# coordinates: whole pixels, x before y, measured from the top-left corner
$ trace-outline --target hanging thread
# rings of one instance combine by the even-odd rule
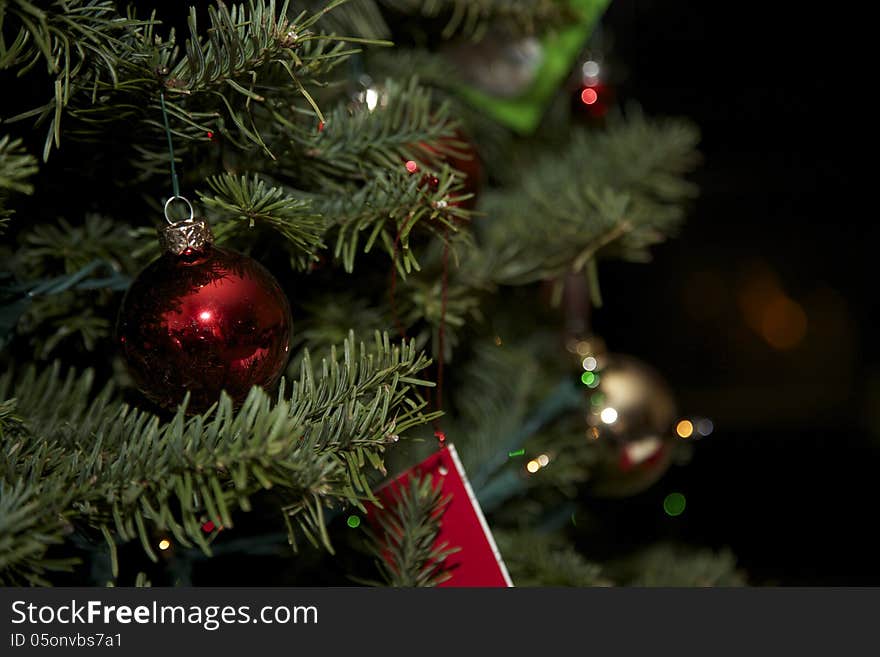
[[[180,197],[179,183],[176,171],[172,137],[169,123],[168,114],[165,102],[164,91],[160,91],[160,104],[163,117],[164,127],[167,139],[170,158],[170,165],[173,197]]]

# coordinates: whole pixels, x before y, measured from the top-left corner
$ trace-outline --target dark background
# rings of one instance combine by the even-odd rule
[[[613,507],[621,544],[644,540],[644,530],[657,537],[731,548],[753,583],[880,585],[876,526],[877,474],[880,464],[880,381],[869,316],[876,296],[869,249],[879,236],[875,222],[847,204],[860,193],[853,184],[858,143],[854,128],[864,96],[849,78],[857,59],[847,52],[855,37],[842,17],[790,8],[676,1],[613,0],[602,24],[620,100],[637,99],[649,115],[688,116],[701,126],[704,162],[694,177],[702,191],[680,235],[656,249],[650,266],[606,262],[600,272],[606,305],[594,314],[594,327],[616,351],[638,354],[664,372],[678,395],[681,413],[711,417],[715,434],[696,443],[691,464],[675,468],[649,492]],[[667,518],[656,512],[668,491],[683,491],[689,506],[680,518]],[[807,320],[800,340],[792,301]]]

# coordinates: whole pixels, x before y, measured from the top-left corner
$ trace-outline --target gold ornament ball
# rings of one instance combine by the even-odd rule
[[[587,439],[596,443],[599,452],[596,465],[591,475],[591,493],[598,497],[627,497],[643,491],[659,480],[666,471],[672,459],[674,442],[673,425],[676,415],[675,399],[667,383],[654,369],[634,357],[616,354],[598,354],[595,358],[596,365],[593,371],[585,370],[583,381],[586,391]]]

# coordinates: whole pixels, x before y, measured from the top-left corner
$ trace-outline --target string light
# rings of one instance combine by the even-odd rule
[[[591,372],[595,370],[598,364],[596,358],[592,356],[588,356],[583,359],[582,364],[583,369],[589,372]]]
[[[356,515],[350,515],[347,519],[347,525],[351,528],[356,528],[360,526],[361,522],[360,517]]]
[[[594,383],[597,377],[593,372],[587,371],[581,375],[581,380],[584,385],[589,386]]]
[[[538,462],[541,467],[546,467],[549,463],[550,459],[548,455],[544,454],[541,454],[537,459]]]
[[[676,426],[676,432],[679,437],[684,438],[689,438],[693,435],[694,429],[694,424],[689,420],[685,419],[678,422]]]
[[[409,161],[406,161],[405,166],[406,170],[410,173],[415,173],[418,169],[418,165],[415,161],[411,160],[407,160]]]
[[[600,419],[606,424],[612,424],[617,421],[618,417],[618,412],[612,407],[606,407],[601,411],[600,415]]]
[[[171,542],[167,539],[164,539],[164,538],[159,541],[158,546],[159,550],[163,551],[168,550],[171,546]]]
[[[539,470],[541,466],[537,460],[532,460],[527,463],[526,468],[528,472],[534,474]]]

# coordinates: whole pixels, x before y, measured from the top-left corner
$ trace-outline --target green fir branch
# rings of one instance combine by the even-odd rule
[[[40,482],[44,489],[66,491],[57,513],[69,514],[71,522],[96,529],[110,528],[121,541],[140,540],[146,553],[154,558],[149,527],[170,532],[183,546],[197,545],[208,554],[211,549],[198,521],[204,513],[231,527],[235,509],[249,510],[253,495],[272,488],[294,541],[298,529],[313,543],[331,548],[324,520],[324,508],[342,503],[356,504],[370,496],[364,465],[382,468],[382,452],[406,430],[430,420],[414,387],[422,384],[415,376],[428,362],[409,345],[396,346],[378,334],[371,349],[356,346],[353,335],[344,343],[342,361],[323,362],[319,372],[312,371],[308,357],[288,399],[283,384],[276,400],[255,387],[237,411],[226,394],[205,414],[187,417],[184,404],[168,422],[120,402],[111,383],[95,394],[92,372],[62,374],[58,364],[40,373],[30,366],[15,380],[9,372],[0,379],[0,399],[16,398],[17,412],[23,419],[11,441],[6,436],[0,449],[0,479],[15,491],[25,482]],[[14,554],[28,546],[18,544],[32,534],[11,531],[7,553]],[[52,530],[42,542],[47,549],[59,532]],[[27,572],[39,577],[39,558]],[[49,504],[37,490],[40,503]]]
[[[337,105],[327,117],[324,129],[320,131],[292,126],[288,133],[292,152],[285,157],[285,162],[296,162],[296,169],[284,164],[281,170],[288,170],[293,174],[320,183],[328,178],[345,178],[361,181],[374,177],[376,170],[389,171],[403,170],[405,160],[414,159],[423,166],[437,164],[443,152],[454,152],[453,144],[439,144],[443,138],[450,140],[454,135],[455,124],[449,121],[448,105],[443,103],[435,107],[430,90],[419,85],[416,77],[402,83],[389,79],[382,85],[376,107],[371,111],[364,103]]]
[[[518,187],[486,196],[482,208],[496,220],[487,223],[481,240],[482,250],[474,265],[489,268],[497,283],[522,284],[559,277],[568,270],[580,271],[600,255],[640,261],[648,258],[648,248],[676,230],[684,215],[685,203],[695,195],[695,187],[683,177],[697,162],[696,144],[699,134],[691,124],[677,121],[649,121],[635,111],[626,122],[618,122],[605,132],[576,131],[565,150],[541,158]]]
[[[374,510],[376,529],[365,528],[368,539],[367,549],[373,556],[377,567],[387,585],[395,587],[426,587],[435,586],[452,577],[445,562],[448,556],[460,551],[459,547],[438,540],[443,514],[450,500],[448,496],[444,497],[440,486],[435,485],[429,473],[423,477],[413,476],[405,484],[395,487],[391,494],[391,503],[386,508]]]
[[[328,221],[330,237],[335,237],[333,256],[341,261],[347,273],[353,271],[358,252],[369,253],[378,244],[394,259],[400,275],[405,278],[409,273],[420,268],[416,253],[410,247],[411,236],[417,227],[425,226],[436,232],[447,230],[453,233],[459,230],[459,224],[469,218],[469,212],[449,200],[461,186],[460,179],[447,167],[438,173],[436,189],[425,185],[421,174],[409,175],[401,165],[399,169],[377,173],[361,187],[337,193],[332,191],[313,198],[313,207]]]
[[[521,587],[587,587],[607,584],[602,577],[602,570],[599,565],[588,561],[561,537],[529,531],[495,530],[494,536],[514,584]]]
[[[222,243],[260,225],[265,226],[279,233],[299,255],[301,260],[306,261],[310,255],[323,246],[324,221],[312,209],[310,199],[296,198],[280,187],[271,186],[263,179],[256,175],[252,177],[224,174],[210,178],[206,181],[215,193],[212,197],[204,193],[198,194],[206,207],[218,213],[225,221],[214,223],[212,227],[218,242]]]

